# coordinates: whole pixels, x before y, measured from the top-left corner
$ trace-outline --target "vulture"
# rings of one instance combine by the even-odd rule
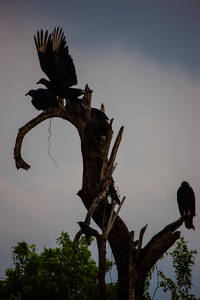
[[[105,112],[104,114],[101,110],[95,108],[91,108],[91,116],[93,117],[95,115],[98,122],[100,133],[104,136],[106,136],[109,126],[108,120],[110,119],[106,116]]]
[[[183,181],[177,192],[177,200],[180,214],[182,215],[180,216],[185,216],[185,227],[188,229],[195,229],[194,225],[193,224],[193,218],[195,215],[195,195],[193,190],[189,183],[185,181]]]
[[[102,239],[102,237],[98,232],[98,231],[90,227],[83,222],[81,221],[79,222],[77,222],[81,228],[83,233],[87,236],[91,236]]]
[[[51,107],[58,107],[60,103],[59,102],[57,98],[50,90],[46,89],[38,89],[36,90],[30,90],[25,96],[29,95],[30,96],[32,97],[32,101],[31,101],[34,107],[38,110],[46,110],[50,108]]]
[[[77,88],[71,88],[71,86],[77,85],[77,77],[75,68],[74,63],[72,58],[69,54],[69,50],[65,39],[64,33],[60,27],[54,29],[53,33],[48,35],[48,30],[44,34],[42,30],[37,32],[37,37],[33,36],[38,54],[40,65],[42,70],[47,76],[50,79],[48,80],[44,78],[41,79],[36,83],[45,85],[52,93],[60,98],[68,99],[74,101],[78,101],[78,97],[86,92],[82,90]]]

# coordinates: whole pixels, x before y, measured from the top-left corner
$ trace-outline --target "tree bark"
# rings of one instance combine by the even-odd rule
[[[99,256],[99,268],[98,277],[100,289],[101,297],[102,299],[109,300],[110,298],[109,294],[108,293],[105,279],[106,269],[106,241],[105,239],[99,240],[101,239],[97,239],[98,250]]]
[[[90,210],[94,201],[102,192],[106,190],[105,194],[103,197],[93,209],[91,214],[93,219],[104,233],[107,227],[112,210],[112,206],[109,201],[109,185],[114,182],[112,178],[116,156],[121,142],[124,128],[120,129],[113,147],[109,158],[108,154],[110,149],[113,134],[112,127],[113,118],[111,121],[106,137],[101,136],[98,127],[97,119],[91,116],[91,101],[92,91],[86,86],[85,90],[86,92],[80,104],[66,102],[66,112],[58,108],[54,108],[41,114],[21,128],[17,136],[14,152],[14,156],[17,169],[22,168],[27,170],[31,167],[21,158],[21,149],[24,136],[33,128],[43,121],[49,118],[56,117],[62,118],[69,121],[77,128],[81,141],[81,148],[83,160],[83,176],[82,187],[78,194],[87,210]],[[128,299],[135,300],[141,300],[143,296],[145,278],[150,270],[156,262],[175,242],[180,236],[180,232],[174,232],[183,222],[183,218],[167,226],[152,238],[146,246],[142,249],[142,240],[146,227],[141,229],[139,241],[133,242],[134,233],[129,231],[123,220],[114,212],[112,218],[116,218],[107,238],[110,245],[116,262],[118,273],[118,300],[124,300]],[[100,268],[104,268],[104,255],[105,249],[101,243],[99,249],[99,255],[101,263]],[[98,278],[101,282],[101,294],[107,296],[105,288],[102,278]]]

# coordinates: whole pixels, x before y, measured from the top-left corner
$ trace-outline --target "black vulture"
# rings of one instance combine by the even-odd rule
[[[83,233],[87,236],[91,236],[96,237],[102,239],[102,237],[98,232],[98,231],[92,228],[85,224],[85,222],[79,221],[81,222],[77,222],[81,228]]]
[[[195,215],[195,195],[193,190],[189,183],[185,181],[183,181],[177,192],[177,200],[180,214],[182,215],[180,216],[185,216],[185,227],[189,229],[195,229],[194,225],[193,224],[193,218]]]
[[[43,30],[37,32],[37,36],[38,37],[34,36],[35,43],[42,71],[46,74],[50,81],[43,78],[38,81],[38,83],[44,84],[52,93],[61,98],[68,99],[74,101],[78,101],[78,97],[84,94],[83,90],[76,88],[69,88],[72,86],[77,84],[77,77],[75,68],[74,63],[72,58],[69,54],[69,50],[65,39],[64,33],[61,28],[54,29],[53,33],[48,35],[48,30],[43,35]]]
[[[46,110],[50,108],[51,107],[58,107],[59,105],[58,99],[57,98],[50,90],[46,89],[39,89],[35,90],[31,90],[24,96],[28,95],[32,97],[32,101],[31,101],[34,107],[38,110]]]
[[[101,110],[95,108],[91,108],[91,116],[93,117],[95,115],[97,119],[99,127],[100,133],[104,136],[106,136],[109,126],[108,120],[110,119],[106,116],[105,112],[104,114]]]

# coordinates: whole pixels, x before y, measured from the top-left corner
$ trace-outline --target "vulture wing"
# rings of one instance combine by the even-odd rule
[[[185,213],[186,215],[186,211],[185,211],[187,207],[187,198],[184,190],[182,186],[180,187],[179,188],[177,192],[177,199],[179,211],[181,216],[185,215],[183,214]]]
[[[188,201],[189,199],[188,203],[188,207],[190,214],[194,214],[195,216],[195,195],[193,190],[192,187],[189,187],[188,192]]]
[[[75,68],[74,63],[72,58],[69,54],[69,50],[67,44],[66,46],[66,41],[64,36],[64,32],[62,32],[62,27],[60,30],[59,27],[57,29],[55,28],[52,34],[52,42],[54,58],[54,64],[55,72],[57,79],[57,81],[61,86],[66,87],[70,87],[77,84],[77,77]]]
[[[51,34],[48,35],[48,31],[45,32],[45,34],[43,34],[43,30],[39,31],[41,32],[37,31],[37,38],[35,35],[34,38],[36,47],[38,54],[39,59],[41,68],[43,72],[47,75],[50,80],[50,81],[55,82],[56,80],[56,74],[54,68],[54,61],[53,48],[52,43]]]

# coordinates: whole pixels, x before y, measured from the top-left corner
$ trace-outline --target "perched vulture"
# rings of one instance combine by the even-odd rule
[[[193,190],[189,183],[185,181],[183,181],[177,192],[177,200],[179,209],[181,216],[186,216],[185,219],[185,227],[189,229],[195,229],[194,225],[193,224],[193,218],[195,215],[195,195]]]
[[[105,112],[104,114],[101,110],[95,108],[91,108],[91,116],[93,117],[95,115],[97,119],[99,127],[100,133],[104,136],[106,136],[109,126],[108,120],[110,119],[106,116]]]
[[[77,84],[77,77],[75,68],[72,57],[69,54],[68,46],[66,44],[64,33],[61,28],[54,29],[53,33],[48,35],[48,30],[43,35],[43,30],[37,32],[37,36],[38,37],[34,36],[35,43],[42,71],[46,74],[50,81],[43,78],[37,82],[44,85],[55,95],[61,98],[68,99],[73,101],[77,101],[79,96],[85,93],[83,90],[75,88],[69,88],[72,86]]]
[[[90,227],[83,222],[81,221],[79,222],[77,222],[81,228],[83,233],[87,236],[91,236],[96,237],[102,239],[102,237],[98,232],[98,231]]]
[[[38,89],[36,90],[31,90],[24,96],[28,95],[32,97],[32,103],[34,107],[38,110],[46,110],[50,108],[51,107],[58,107],[59,105],[58,99],[57,98],[50,90],[46,89]]]

